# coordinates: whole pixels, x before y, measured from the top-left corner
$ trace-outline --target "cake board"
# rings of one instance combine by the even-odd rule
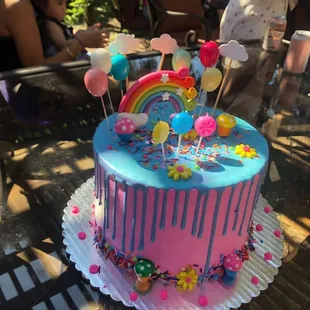
[[[250,302],[252,298],[257,296],[264,290],[268,288],[268,284],[272,283],[282,263],[283,249],[283,236],[280,230],[280,224],[275,213],[264,198],[260,195],[253,217],[254,229],[253,235],[256,240],[255,251],[250,253],[249,260],[245,261],[239,273],[236,284],[230,288],[226,288],[217,281],[212,280],[190,293],[180,292],[170,285],[165,287],[160,283],[156,283],[149,294],[142,296],[134,295],[134,280],[124,270],[120,271],[111,261],[104,258],[103,253],[96,249],[93,240],[93,221],[91,206],[94,201],[93,191],[94,187],[94,178],[92,178],[79,187],[68,202],[64,212],[62,228],[63,227],[64,244],[72,262],[75,263],[75,268],[83,274],[90,282],[91,286],[98,289],[102,294],[109,295],[114,301],[121,301],[124,305],[142,310],[149,309],[179,309],[193,310],[198,309],[222,309],[239,308],[241,304]],[[199,296],[205,296],[208,300],[208,305],[204,307],[198,304]],[[89,269],[92,264],[100,267],[100,272],[91,275]],[[264,256],[267,252],[272,254],[272,260],[265,260]],[[254,228],[258,224],[263,224],[263,230]],[[161,293],[164,289],[167,299],[163,298]]]

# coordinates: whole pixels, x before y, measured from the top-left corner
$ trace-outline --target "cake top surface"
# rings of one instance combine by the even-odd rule
[[[219,126],[211,136],[203,138],[199,151],[196,155],[196,149],[199,137],[194,129],[187,134],[183,136],[178,159],[177,154],[178,136],[171,127],[170,115],[176,112],[174,106],[168,101],[158,101],[152,105],[148,115],[148,121],[146,125],[139,128],[132,134],[130,142],[122,142],[114,129],[118,113],[109,116],[108,120],[111,130],[108,130],[107,119],[101,123],[94,136],[94,148],[100,163],[108,174],[114,175],[116,179],[130,185],[139,184],[147,187],[164,188],[183,190],[195,188],[200,189],[207,189],[224,187],[248,180],[262,171],[268,160],[268,148],[266,140],[255,128],[243,120],[236,117],[236,126],[232,128],[229,136],[224,138],[218,135]],[[161,144],[155,145],[152,140],[152,131],[158,120],[167,122],[170,126],[170,132],[167,140],[164,145],[166,161],[163,160]],[[185,173],[184,177],[189,179],[174,180],[175,173]],[[124,123],[125,135],[128,135],[131,123]],[[211,111],[207,108],[203,108],[203,115]],[[215,118],[222,113],[216,110]]]

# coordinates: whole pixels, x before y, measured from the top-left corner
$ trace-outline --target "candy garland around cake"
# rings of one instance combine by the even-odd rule
[[[171,285],[175,286],[179,290],[191,291],[196,287],[203,286],[205,281],[214,280],[219,281],[229,288],[234,285],[236,281],[238,271],[241,269],[243,262],[249,259],[249,254],[255,250],[255,243],[257,242],[253,235],[254,230],[253,223],[250,227],[248,240],[245,243],[241,250],[236,249],[234,252],[227,255],[220,255],[218,263],[210,267],[207,272],[204,272],[202,267],[196,264],[184,266],[178,274],[172,274],[166,270],[161,270],[160,266],[149,260],[139,256],[135,256],[130,253],[125,253],[116,249],[102,237],[102,228],[98,226],[95,220],[95,224],[91,224],[95,230],[93,241],[97,248],[104,253],[105,259],[109,259],[121,272],[126,271],[131,277],[136,273],[135,288],[136,292],[143,295],[147,294],[151,289],[153,283],[158,282],[162,283],[164,286]],[[268,254],[264,256],[266,261],[271,259]]]

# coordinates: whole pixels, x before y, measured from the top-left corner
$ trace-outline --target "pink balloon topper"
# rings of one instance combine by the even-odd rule
[[[87,89],[92,95],[96,97],[100,97],[104,95],[107,90],[108,85],[108,81],[106,73],[101,70],[97,68],[92,68],[87,71],[84,77],[84,82]]]

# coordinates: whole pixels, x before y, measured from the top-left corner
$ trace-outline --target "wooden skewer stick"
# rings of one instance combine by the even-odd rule
[[[108,97],[110,105],[110,107],[113,115],[115,113],[114,110],[113,104],[111,98],[110,93],[108,88],[107,91]]]
[[[129,87],[129,82],[128,75],[125,80],[126,93],[128,91]]]
[[[160,71],[162,68],[165,58],[165,54],[162,54],[159,65],[157,71]]]
[[[226,83],[227,78],[229,74],[230,69],[232,64],[232,60],[231,58],[229,63],[223,79],[220,89],[218,94],[214,105],[212,110],[211,115],[213,117],[218,103],[225,85]]]
[[[105,119],[106,117],[107,125],[109,130],[110,136],[111,134],[111,128],[110,126],[108,117],[107,112],[105,106],[105,104],[103,100],[103,96],[99,97],[101,98],[101,101],[104,113]]]
[[[165,152],[164,148],[164,144],[162,142],[161,145],[162,149],[163,161],[166,162]]]

